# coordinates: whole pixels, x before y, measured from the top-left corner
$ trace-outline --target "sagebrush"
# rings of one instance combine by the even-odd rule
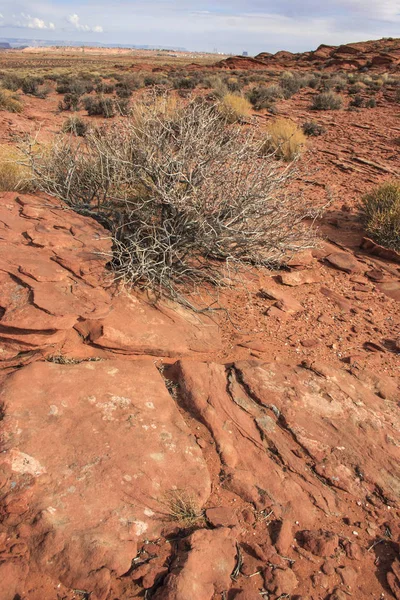
[[[319,209],[306,201],[297,193],[289,192],[287,184],[296,173],[296,167],[292,165],[283,166],[270,155],[261,156],[262,140],[257,139],[253,130],[235,125],[227,127],[216,107],[197,100],[172,108],[168,99],[156,98],[124,120],[89,129],[84,139],[62,135],[55,139],[53,146],[42,154],[28,153],[36,184],[42,190],[61,199],[77,212],[93,216],[109,229],[114,243],[112,262],[119,276],[130,282],[178,297],[182,288],[206,282],[219,285],[224,279],[222,266],[239,267],[245,263],[279,266],[296,251],[313,246],[314,230],[304,220],[316,218]]]

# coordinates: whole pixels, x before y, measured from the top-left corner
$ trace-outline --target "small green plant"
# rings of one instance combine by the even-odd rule
[[[327,92],[323,92],[315,96],[314,96],[311,108],[314,110],[337,110],[341,108],[343,103],[342,98],[338,95],[333,92],[329,91]]]
[[[371,98],[367,100],[366,104],[366,108],[375,108],[377,105],[376,100],[375,98]]]
[[[377,187],[370,192],[364,195],[361,205],[361,215],[364,226],[367,233],[374,241],[381,245],[400,252],[400,180],[395,180],[386,182]]]
[[[196,82],[194,78],[190,77],[180,77],[174,81],[174,88],[177,89],[184,89],[188,90],[193,89],[196,87]]]

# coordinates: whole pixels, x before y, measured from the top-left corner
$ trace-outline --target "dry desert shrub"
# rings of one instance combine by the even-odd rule
[[[342,98],[338,95],[331,91],[323,92],[315,96],[314,96],[311,108],[314,110],[336,110],[340,109],[343,103]]]
[[[242,96],[231,93],[224,95],[218,105],[218,111],[229,124],[243,121],[251,116],[251,105],[249,101]]]
[[[16,148],[6,145],[0,145],[0,191],[20,191],[28,189],[29,185],[30,175],[29,169],[20,164],[24,157]]]
[[[189,528],[199,524],[199,523],[203,518],[202,510],[200,509],[196,500],[190,493],[185,490],[173,489],[166,493],[164,497],[160,501],[160,503],[163,508],[162,512],[166,520],[174,522],[185,528]]]
[[[315,137],[323,135],[326,131],[326,129],[320,124],[313,120],[304,123],[302,126],[303,133],[307,136],[311,136]]]
[[[377,243],[388,248],[400,251],[400,180],[386,182],[377,187],[363,197],[361,205],[361,210],[362,218],[367,234]]]
[[[306,203],[299,193],[290,193],[287,184],[296,174],[296,165],[284,166],[271,155],[260,155],[261,144],[253,130],[234,125],[228,127],[214,106],[195,100],[168,110],[169,100],[164,101],[165,112],[160,111],[160,99],[143,107],[137,115],[89,130],[83,139],[68,135],[57,137],[51,149],[40,156],[37,152],[28,154],[38,188],[61,199],[76,211],[94,217],[109,229],[114,243],[113,255],[110,259],[118,276],[132,284],[182,299],[182,288],[186,291],[204,283],[222,285],[224,281],[224,267],[239,269],[246,264],[279,266],[296,251],[314,246],[314,232],[304,219],[314,219],[319,213],[318,207]]]
[[[65,133],[70,133],[77,136],[82,137],[85,135],[88,127],[87,122],[78,116],[70,116],[63,124],[62,131]]]
[[[262,150],[265,153],[272,153],[278,158],[288,161],[294,160],[301,152],[306,144],[306,137],[302,130],[292,121],[288,119],[280,118],[272,122],[267,128],[267,137]]]
[[[16,94],[6,89],[0,89],[0,110],[5,110],[9,112],[16,113],[21,113],[23,110],[23,105],[18,99]]]
[[[283,91],[280,85],[273,84],[267,87],[263,86],[255,87],[250,91],[249,96],[249,100],[256,110],[260,110],[265,108],[269,108],[277,99],[283,98]]]

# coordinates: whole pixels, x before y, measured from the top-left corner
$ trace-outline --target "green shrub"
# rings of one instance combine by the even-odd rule
[[[14,92],[21,88],[21,78],[14,74],[5,74],[1,79],[1,83],[2,87]]]
[[[367,108],[375,108],[377,104],[375,98],[371,98],[367,100],[366,105]]]
[[[377,243],[388,248],[400,251],[400,180],[396,180],[383,183],[370,192],[364,195],[361,205],[361,213],[363,224],[368,235]]]
[[[253,88],[250,92],[248,97],[251,103],[257,111],[265,108],[269,108],[273,103],[276,100],[283,97],[283,93],[282,88],[278,85],[272,85],[268,87],[261,86]]]
[[[66,94],[68,93],[80,96],[86,93],[91,93],[94,89],[94,85],[90,81],[79,79],[73,79],[65,78],[58,82],[56,89],[56,92],[60,94]]]
[[[323,92],[315,96],[314,96],[311,108],[314,110],[336,110],[341,108],[342,104],[342,98],[333,92],[329,91],[330,92]]]
[[[177,89],[194,89],[196,86],[196,82],[193,77],[180,77],[182,78],[175,79],[173,83],[174,88]]]
[[[280,78],[280,86],[283,92],[284,98],[288,99],[298,92],[302,86],[302,82],[300,77],[289,72],[284,72]]]
[[[102,96],[95,97],[87,96],[82,99],[83,105],[89,116],[101,116],[106,118],[110,118],[115,116],[115,106],[114,101],[110,98],[106,98]]]
[[[63,101],[60,101],[58,107],[60,111],[77,111],[79,108],[80,102],[80,98],[78,94],[72,93],[67,93],[64,97]]]
[[[358,94],[357,94],[351,101],[349,105],[352,107],[360,108],[364,106],[364,100],[362,96]]]
[[[22,80],[21,88],[24,94],[31,95],[37,95],[38,91],[38,86],[39,84],[37,79],[35,78],[29,77]]]
[[[116,93],[117,97],[122,98],[128,98],[132,96],[132,90],[127,81],[123,81],[116,84]]]

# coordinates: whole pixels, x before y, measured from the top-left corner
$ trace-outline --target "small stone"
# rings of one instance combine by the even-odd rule
[[[321,281],[321,276],[319,272],[315,270],[298,270],[296,271],[286,272],[280,273],[279,278],[280,282],[284,285],[293,287],[302,285],[307,284],[311,284],[316,283]]]
[[[333,575],[335,571],[335,565],[333,561],[332,560],[328,560],[324,562],[321,568],[322,571],[327,575]]]
[[[315,338],[310,338],[302,340],[301,339],[300,343],[303,347],[307,348],[311,348],[317,346],[320,342],[320,340]]]
[[[314,555],[324,557],[332,556],[335,552],[338,546],[339,540],[337,535],[331,532],[322,530],[316,531],[305,530],[300,533],[300,539],[303,547]]]
[[[272,592],[278,596],[285,594],[290,595],[294,592],[298,585],[298,581],[296,576],[292,569],[285,569],[285,570],[277,568],[273,572],[272,582],[265,581],[265,585],[267,590]]]
[[[207,509],[205,513],[207,519],[211,525],[217,528],[220,527],[235,527],[238,523],[237,517],[235,512],[232,508],[228,507],[217,507]]]
[[[358,576],[357,572],[354,568],[346,566],[344,567],[340,567],[336,569],[337,574],[338,573],[342,580],[343,584],[347,586],[348,588],[353,589],[355,585]]]
[[[293,543],[293,530],[290,521],[286,520],[282,522],[275,544],[277,551],[280,555],[286,556],[291,547]]]
[[[351,254],[342,252],[337,252],[327,255],[326,259],[330,264],[336,268],[345,272],[350,273],[358,272],[362,271],[362,266],[360,262],[354,258]]]
[[[254,524],[256,520],[254,513],[255,512],[250,509],[247,508],[242,511],[243,520],[249,525],[254,525]]]

